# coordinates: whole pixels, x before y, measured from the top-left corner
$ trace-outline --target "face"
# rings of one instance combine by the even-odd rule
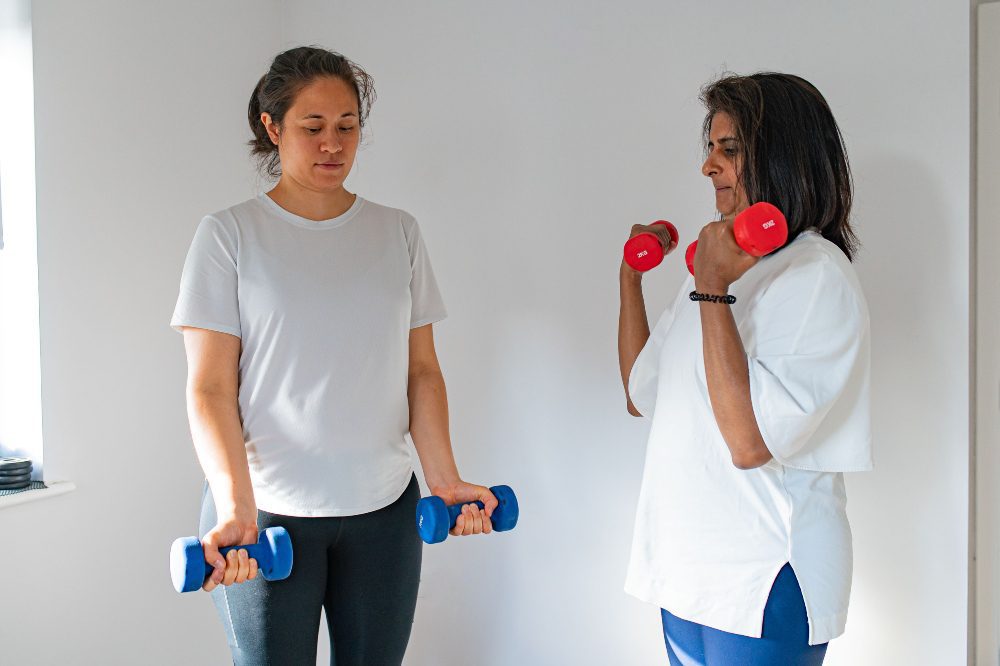
[[[743,148],[739,145],[731,117],[721,111],[713,116],[709,133],[708,154],[702,168],[703,174],[711,179],[715,188],[716,208],[725,217],[731,217],[748,206],[746,194],[739,178],[743,163]]]
[[[287,179],[299,186],[318,193],[330,193],[340,190],[353,165],[360,140],[360,130],[358,100],[352,86],[338,78],[325,77],[315,80],[300,90],[287,112],[279,128],[267,112],[260,115],[271,139],[278,147],[283,180]]]

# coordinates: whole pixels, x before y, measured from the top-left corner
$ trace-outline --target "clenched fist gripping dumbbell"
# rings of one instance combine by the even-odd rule
[[[786,218],[777,207],[767,202],[759,202],[747,208],[733,219],[733,232],[736,242],[743,251],[753,256],[761,257],[771,253],[783,246],[787,240],[788,230]],[[654,233],[643,232],[629,239],[624,246],[624,258],[627,264],[636,271],[645,272],[660,264],[664,256],[664,246]],[[697,249],[697,241],[693,241],[688,247],[685,253],[685,260],[690,273],[694,275],[694,259]],[[679,237],[676,227],[671,223],[661,220],[652,224],[666,226],[673,243],[677,243]]]

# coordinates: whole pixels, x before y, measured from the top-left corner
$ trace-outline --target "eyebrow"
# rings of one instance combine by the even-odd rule
[[[302,117],[301,120],[318,119],[322,120],[326,118],[321,114],[312,113]],[[358,115],[353,112],[346,112],[340,116],[340,118],[355,117]]]
[[[733,143],[737,143],[736,137],[730,136],[724,136],[726,137],[721,137],[718,141],[719,144]],[[707,145],[708,147],[712,147],[716,144],[710,140]]]

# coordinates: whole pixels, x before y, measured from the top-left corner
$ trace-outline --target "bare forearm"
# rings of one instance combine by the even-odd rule
[[[713,411],[723,437],[730,450],[734,465],[744,469],[758,467],[772,458],[762,438],[753,410],[750,393],[749,372],[745,350],[730,307],[716,303],[701,302],[700,306],[703,338],[703,349],[708,389]]]
[[[450,441],[448,407],[445,383],[442,373],[437,370],[410,374],[408,385],[408,396],[410,416],[410,434],[419,457],[427,485],[432,488],[452,484],[460,479]]]
[[[623,264],[620,273],[620,308],[618,334],[618,347],[620,370],[628,405],[628,412],[636,416],[641,415],[632,403],[628,391],[628,381],[634,363],[650,335],[648,322],[641,285],[641,275]]]
[[[235,512],[241,509],[255,509],[254,497],[236,398],[228,395],[189,389],[187,396],[188,413],[194,445],[201,465],[212,490],[219,513]]]

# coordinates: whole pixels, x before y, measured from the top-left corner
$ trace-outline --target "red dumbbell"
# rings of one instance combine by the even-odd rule
[[[768,202],[759,202],[747,208],[734,218],[733,231],[738,246],[745,252],[753,256],[762,257],[782,247],[787,240],[788,233],[787,222],[784,216],[778,208]],[[694,275],[694,261],[697,245],[697,240],[689,245],[685,253],[685,260],[690,273]]]
[[[629,266],[638,272],[645,272],[657,266],[663,261],[664,251],[659,239],[655,234],[648,232],[643,232],[629,239],[624,246],[624,259]],[[662,225],[666,227],[673,243],[678,243],[679,235],[675,225],[662,219],[649,226]]]

